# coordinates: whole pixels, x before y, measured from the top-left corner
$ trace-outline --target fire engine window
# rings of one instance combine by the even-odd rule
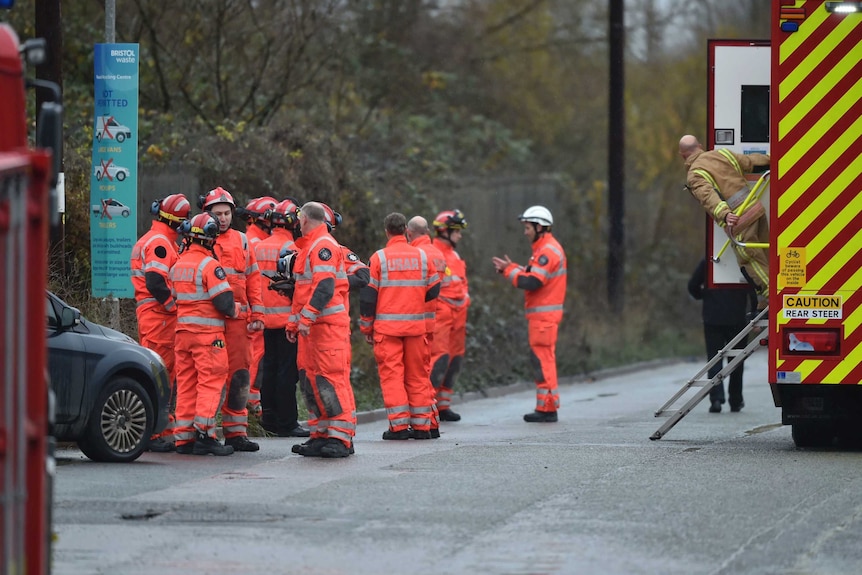
[[[768,85],[742,85],[741,90],[741,120],[740,139],[741,143],[752,142],[758,143],[769,142],[769,93],[770,89]]]

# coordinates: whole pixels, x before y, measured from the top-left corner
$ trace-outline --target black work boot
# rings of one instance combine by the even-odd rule
[[[524,421],[529,422],[557,422],[558,420],[557,411],[547,412],[533,411],[535,412],[529,413],[524,415]]]
[[[405,429],[398,431],[394,431],[390,429],[383,432],[382,439],[387,440],[407,440],[411,438],[411,433],[409,429]]]
[[[441,421],[456,422],[461,420],[460,414],[454,412],[450,409],[444,409],[439,411],[439,418]]]
[[[340,439],[329,438],[326,443],[321,447],[320,452],[321,457],[326,458],[341,458],[349,456],[352,452],[352,447],[348,448]]]
[[[165,438],[158,437],[160,438],[152,439],[149,441],[146,449],[151,452],[164,453],[170,452],[175,450],[175,444],[164,439]]]
[[[195,445],[195,441],[191,441],[183,444],[177,445],[175,449],[177,454],[193,454],[193,450]]]
[[[292,446],[292,452],[308,457],[321,457],[321,449],[329,442],[328,438],[320,437],[316,438],[313,438],[302,444]]]
[[[217,439],[201,433],[198,433],[192,450],[192,454],[197,455],[205,455],[212,454],[218,456],[225,456],[230,455],[234,452],[234,448],[228,445],[222,445]]]
[[[432,435],[430,430],[420,430],[413,429],[411,432],[411,437],[414,439],[419,440],[432,439]]]
[[[249,452],[255,452],[259,450],[259,444],[248,439],[247,436],[237,436],[230,438],[225,439],[225,445],[230,446],[236,451]]]
[[[430,433],[430,435],[432,439],[436,439],[440,438],[440,432],[439,428],[431,428]]]

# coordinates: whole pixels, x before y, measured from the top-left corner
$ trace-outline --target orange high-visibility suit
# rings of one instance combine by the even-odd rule
[[[260,375],[260,385],[262,412],[261,425],[268,431],[277,433],[293,431],[298,425],[298,412],[296,398],[296,385],[299,378],[297,363],[297,343],[287,340],[285,328],[290,318],[292,299],[286,295],[276,290],[265,288],[262,292],[264,307],[264,336],[265,350]],[[255,244],[255,252],[261,274],[265,272],[276,273],[279,254],[286,249],[295,249],[293,235],[289,230],[282,226],[275,226],[270,237]]]
[[[559,324],[562,320],[567,278],[567,260],[562,247],[550,232],[544,232],[532,245],[532,255],[526,267],[511,263],[501,272],[515,287],[525,290],[525,313],[527,320],[532,363],[535,370],[536,412],[556,412],[559,408],[559,398],[555,349]]]
[[[311,328],[309,334],[298,339],[298,364],[300,375],[300,386],[308,409],[314,419],[308,419],[312,439],[323,438],[338,439],[350,449],[356,428],[355,400],[350,382],[350,323],[347,307],[349,285],[345,270],[345,263],[342,248],[329,233],[325,225],[321,225],[297,240],[295,244],[299,250],[294,269],[296,283],[290,320],[286,329],[295,333],[301,323]]]
[[[431,368],[431,353],[436,325],[436,314],[438,306],[443,304],[439,303],[439,297],[428,301],[425,314],[426,322],[426,333],[429,347],[428,364],[427,370],[429,374],[428,383],[431,387],[434,398],[432,413],[431,430],[439,429],[439,417],[436,402],[436,392],[430,378]],[[436,246],[432,244],[430,236],[423,234],[413,239],[410,244],[422,250],[426,255],[433,269],[437,274],[442,286],[442,280],[445,276],[447,266],[445,256]]]
[[[257,331],[247,332],[251,347],[250,384],[247,405],[250,412],[260,415],[261,410],[260,386],[261,382],[259,374],[264,354],[264,331]],[[249,245],[254,252],[258,243],[270,237],[270,233],[258,225],[248,225],[246,231]],[[265,292],[265,281],[261,278],[261,292]]]
[[[228,371],[228,359],[225,344],[224,322],[227,315],[236,312],[233,295],[224,270],[205,247],[192,242],[171,269],[172,290],[178,307],[176,339],[177,391],[176,421],[174,435],[178,446],[194,441],[196,431],[216,439],[216,416]]]
[[[385,248],[374,253],[369,261],[370,282],[360,293],[361,333],[372,337],[384,403],[391,431],[396,432],[412,428],[418,431],[430,431],[434,400],[432,387],[428,385],[430,357],[426,331],[426,318],[427,302],[435,299],[439,292],[440,279],[424,251],[408,244],[405,236],[398,235],[390,238]]]
[[[349,288],[349,292],[358,292],[369,283],[369,268],[351,249],[341,244],[340,247],[344,258],[345,272],[347,276]],[[308,425],[310,429],[316,429],[318,422],[317,418],[311,410],[308,414]],[[349,297],[345,297],[344,305],[349,317],[350,304]],[[300,366],[299,370],[300,376],[300,382],[305,376],[305,372]],[[350,354],[349,361],[352,362],[352,345],[348,350]],[[298,365],[302,365],[302,361],[298,359]]]
[[[247,435],[247,402],[250,384],[251,347],[249,341],[247,325],[255,321],[263,321],[263,304],[261,294],[261,283],[257,260],[245,234],[231,228],[217,236],[214,250],[219,262],[224,269],[234,294],[235,301],[241,305],[241,312],[237,318],[230,318],[225,321],[225,334],[228,345],[229,373],[226,396],[222,408],[222,426],[225,439]]]
[[[447,268],[441,280],[441,287],[436,310],[435,332],[431,345],[431,382],[437,391],[436,395],[437,407],[439,411],[450,409],[453,390],[462,366],[465,350],[467,313],[470,302],[465,262],[451,245],[439,238],[435,238],[432,243],[445,257]]]
[[[176,304],[171,291],[170,270],[179,257],[176,244],[177,232],[169,224],[159,221],[154,221],[150,230],[139,239],[133,247],[130,263],[132,284],[134,289],[136,304],[136,312],[140,344],[158,353],[165,363],[170,378],[172,402],[175,398],[176,381],[174,345],[176,329]],[[161,435],[166,436],[173,432],[170,424]]]

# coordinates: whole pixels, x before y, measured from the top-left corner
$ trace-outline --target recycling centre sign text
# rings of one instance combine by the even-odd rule
[[[96,44],[94,58],[94,131],[90,195],[92,287],[94,297],[133,297],[129,263],[132,249],[137,237],[137,152],[138,97],[139,77],[138,71],[139,51],[138,44]]]

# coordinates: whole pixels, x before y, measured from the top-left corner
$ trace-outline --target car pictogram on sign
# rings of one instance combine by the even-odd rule
[[[100,204],[95,204],[91,206],[93,215],[101,218],[102,219],[112,219],[117,216],[125,217],[129,217],[131,213],[131,208],[116,200],[111,198],[105,198],[100,200]]]
[[[109,182],[115,180],[122,182],[130,175],[130,170],[127,168],[119,166],[113,164],[113,159],[103,160],[100,160],[100,165],[95,168],[95,176],[100,182],[103,178],[107,178]]]
[[[97,140],[101,142],[104,139],[113,140],[121,144],[126,139],[131,137],[131,131],[128,127],[121,124],[112,116],[99,116],[96,120],[96,131],[95,135]]]

